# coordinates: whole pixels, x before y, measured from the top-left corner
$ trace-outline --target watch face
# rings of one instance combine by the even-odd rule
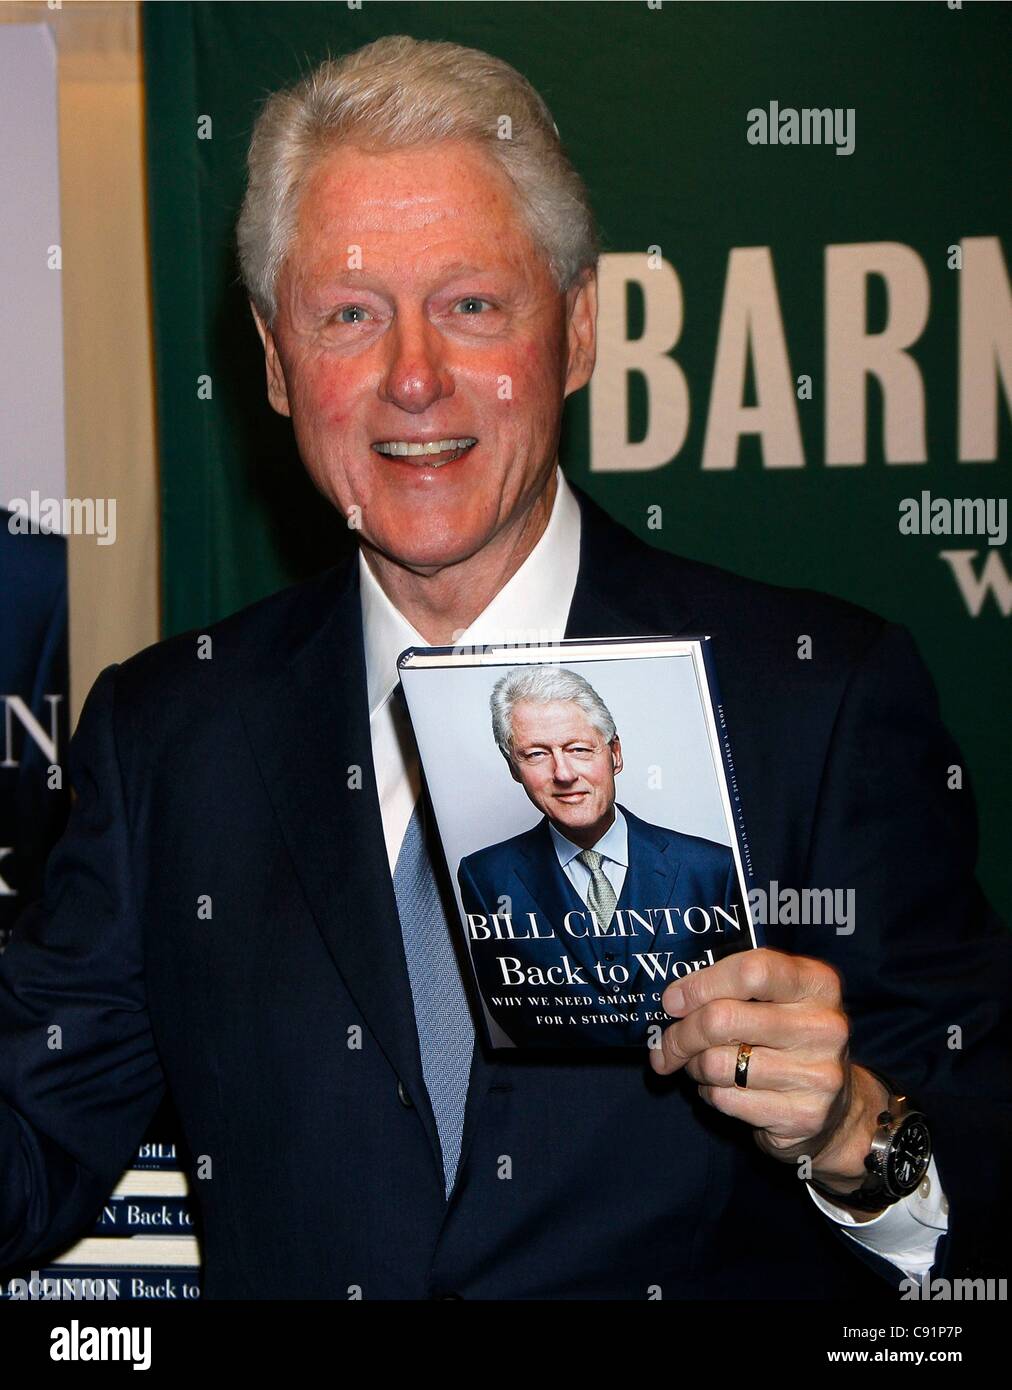
[[[922,1119],[911,1117],[896,1133],[887,1160],[886,1183],[891,1190],[905,1195],[914,1190],[922,1179],[930,1161],[931,1145],[928,1128]]]

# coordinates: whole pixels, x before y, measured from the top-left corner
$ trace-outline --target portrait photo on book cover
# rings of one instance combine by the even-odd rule
[[[667,657],[467,667],[431,672],[426,709],[441,704],[433,677],[441,676],[454,687],[441,722],[422,720],[419,738],[429,789],[460,909],[462,928],[493,1046],[645,1046],[671,1021],[659,1002],[668,983],[755,943],[722,763],[692,659]],[[455,793],[442,774],[454,762],[458,773]],[[433,738],[445,742],[445,754],[433,750]]]

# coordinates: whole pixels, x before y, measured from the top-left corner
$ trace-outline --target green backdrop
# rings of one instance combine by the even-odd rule
[[[646,269],[654,246],[680,285],[685,323],[668,354],[682,368],[688,392],[688,430],[669,420],[670,451],[649,471],[621,468],[592,431],[587,391],[568,404],[562,454],[565,471],[617,518],[656,544],[763,579],[832,591],[909,625],[935,676],[947,720],[961,742],[981,810],[981,878],[1006,914],[1012,895],[1007,837],[1009,549],[978,536],[900,535],[897,508],[906,496],[999,498],[1008,493],[1009,417],[1010,334],[1008,246],[1007,6],[924,4],[673,4],[642,3],[448,4],[148,3],[143,10],[148,106],[148,151],[162,481],[165,633],[197,627],[333,562],[350,540],[342,520],[314,492],[301,470],[289,425],[267,405],[261,351],[238,280],[232,241],[249,135],[259,100],[321,61],[388,33],[447,39],[490,50],[521,69],[545,97],[598,210],[614,303],[601,343],[601,415],[625,420],[627,441],[642,440],[670,406],[648,372],[616,370],[624,341],[666,322],[657,287],[673,276]],[[907,310],[921,262],[928,319],[908,351],[922,384],[927,460],[901,463],[884,445],[884,392],[873,375],[860,391],[868,409],[858,461],[827,460],[827,320],[837,329],[856,291],[836,284],[829,319],[826,249],[880,242],[906,247],[907,280],[867,279],[865,330],[879,334]],[[791,380],[811,377],[810,398],[790,399],[800,432],[802,467],[755,434],[744,434],[724,467],[702,468],[730,254],[737,248],[768,248]],[[749,111],[784,107],[852,110],[856,142],[850,156],[826,146],[748,143]],[[967,382],[963,427],[996,416],[994,457],[959,460],[960,297],[972,298],[950,247],[991,254],[990,270],[975,269],[976,319],[967,307],[962,328]],[[747,352],[741,405],[771,401],[757,350]],[[747,305],[769,363],[770,318],[758,325]],[[730,333],[739,300],[731,293],[725,312]],[[659,503],[664,525],[652,531],[649,509]],[[199,398],[198,377],[211,378],[211,399]],[[210,139],[197,138],[200,117],[211,117]],[[978,615],[971,612],[974,585],[984,586]]]

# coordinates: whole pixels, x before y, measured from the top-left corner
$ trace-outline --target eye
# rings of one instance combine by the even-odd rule
[[[592,760],[596,753],[595,746],[581,745],[572,746],[568,751],[570,756],[579,761],[587,761]]]
[[[346,305],[337,310],[334,316],[339,322],[347,324],[358,322],[363,322],[368,311],[359,305]],[[347,314],[361,315],[362,318],[351,319],[342,317]]]
[[[462,306],[471,306],[484,305],[492,307],[491,302],[476,296],[467,296],[456,304],[458,309]],[[474,313],[472,309],[466,309],[467,316],[481,316],[480,313]]]

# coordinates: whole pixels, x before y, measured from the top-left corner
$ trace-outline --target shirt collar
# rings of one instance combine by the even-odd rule
[[[579,505],[560,468],[556,465],[556,495],[546,528],[525,561],[459,638],[462,645],[498,642],[520,645],[538,641],[558,641],[564,637],[579,567],[581,519]],[[396,659],[406,647],[430,645],[391,602],[359,550],[360,585],[370,718],[383,706],[398,683]]]
[[[620,807],[615,803],[615,819],[609,828],[593,847],[598,852],[605,858],[628,868],[628,825]],[[582,847],[573,843],[567,838],[549,820],[549,829],[560,864],[563,868],[582,852]]]

